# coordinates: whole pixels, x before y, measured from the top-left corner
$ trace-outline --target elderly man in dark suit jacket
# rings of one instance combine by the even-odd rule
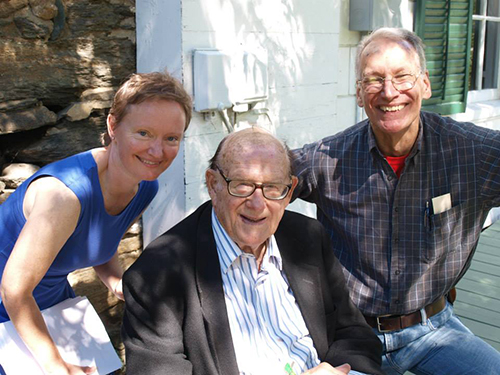
[[[229,374],[381,374],[381,344],[350,299],[339,263],[332,252],[328,236],[317,221],[285,210],[297,181],[291,174],[290,159],[286,147],[277,139],[263,130],[252,128],[231,134],[222,141],[206,173],[206,181],[211,200],[151,244],[123,277],[126,306],[122,332],[126,349],[127,374]]]

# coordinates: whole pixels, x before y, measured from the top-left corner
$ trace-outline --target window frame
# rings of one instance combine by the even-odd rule
[[[480,87],[469,91],[469,98],[468,103],[474,103],[493,100],[500,100],[500,74],[497,73],[497,77],[496,88],[482,89],[483,71],[485,61],[486,35],[486,22],[497,22],[500,26],[500,16],[487,16],[488,0],[480,0],[479,10],[477,10],[478,14],[473,14],[472,17],[473,22],[476,21],[480,22],[478,41],[479,41],[478,62],[475,66],[475,71],[471,73],[474,74],[476,84]],[[497,69],[500,69],[500,37],[497,41],[496,58]]]

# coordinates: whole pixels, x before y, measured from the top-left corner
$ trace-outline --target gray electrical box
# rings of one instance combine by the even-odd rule
[[[413,20],[415,0],[350,0],[349,19],[349,29],[353,31],[371,31],[381,27],[401,27],[409,30],[413,30]]]

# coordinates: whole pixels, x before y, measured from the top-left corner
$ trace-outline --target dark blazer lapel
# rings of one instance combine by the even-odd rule
[[[217,366],[221,374],[233,375],[238,373],[238,369],[231,334],[227,313],[220,271],[220,266],[211,224],[211,215],[212,205],[208,204],[201,216],[198,224],[196,258],[196,283],[203,315],[205,320],[206,329],[209,343]]]
[[[300,262],[301,257],[300,252],[308,251],[307,244],[294,236],[293,231],[287,231],[282,222],[275,235],[283,261],[283,268],[286,276],[289,282],[317,351],[320,359],[325,357],[328,349],[326,320],[319,271],[317,266]]]

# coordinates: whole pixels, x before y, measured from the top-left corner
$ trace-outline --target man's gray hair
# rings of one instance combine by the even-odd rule
[[[361,62],[361,57],[366,47],[375,40],[382,39],[387,39],[396,42],[405,42],[409,44],[414,52],[416,52],[419,59],[420,69],[422,72],[426,72],[425,46],[420,37],[413,32],[402,28],[393,28],[383,27],[385,28],[380,28],[374,31],[363,38],[358,45],[356,57],[356,64],[355,62],[357,80],[362,79]]]

